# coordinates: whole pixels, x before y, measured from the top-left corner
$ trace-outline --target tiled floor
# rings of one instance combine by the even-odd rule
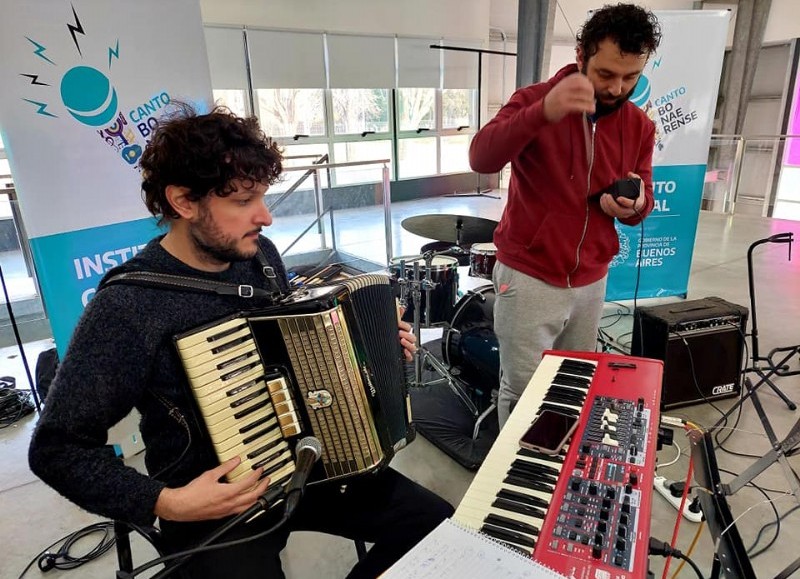
[[[0,432],[0,514],[0,579],[16,578],[33,557],[55,540],[98,519],[71,505],[37,480],[27,468],[26,450],[36,418],[35,414]],[[713,295],[749,307],[746,258],[748,246],[754,241],[781,231],[792,231],[800,239],[800,223],[773,221],[751,216],[727,216],[703,212],[700,219],[688,293],[690,300]],[[797,258],[787,262],[785,246],[766,245],[754,255],[758,294],[758,321],[761,355],[776,347],[800,342],[800,268]],[[352,542],[312,533],[294,534],[284,554],[286,575],[297,578],[344,577],[356,558]],[[392,465],[457,505],[474,476],[420,437],[397,456]],[[784,493],[789,485],[782,469],[773,465],[755,481],[770,495],[771,506],[760,492],[748,486],[728,499],[746,546],[752,545],[762,526],[775,520],[774,508],[783,515],[795,507],[798,501]],[[421,244],[430,241],[403,231],[400,222],[407,216],[434,213],[472,215],[498,219],[504,206],[501,198],[441,198],[394,204],[392,215],[394,250],[398,256],[417,252]],[[748,458],[718,450],[720,467],[739,473],[770,449],[752,404],[747,402],[724,447],[729,451],[754,455]],[[800,515],[794,512],[781,522],[779,537],[766,552],[751,561],[759,577],[773,577],[799,555],[794,533],[800,531]],[[800,417],[800,412],[792,412],[775,396],[762,387],[760,397],[777,435],[782,439]],[[677,512],[660,496],[653,496],[651,535],[667,542],[672,536]],[[47,577],[113,578],[116,560],[111,553],[75,571],[49,571]],[[364,213],[352,244],[380,250],[382,225],[375,213]],[[633,304],[607,304],[609,332],[623,343],[630,340],[631,315],[617,315],[618,310],[627,311]],[[675,433],[681,457],[675,464],[659,468],[659,474],[675,481],[685,478],[688,466],[686,437],[680,432]],[[720,415],[710,405],[698,405],[668,413],[709,427]],[[691,556],[707,577],[711,569],[713,541],[704,529]],[[22,385],[25,381],[16,349],[0,350],[0,375],[15,375]],[[677,546],[686,553],[699,525],[682,519]],[[776,383],[790,395],[800,401],[800,376],[781,378]],[[136,563],[145,562],[152,554],[147,545],[134,544]],[[679,454],[674,446],[659,452],[659,461],[665,465]],[[276,222],[272,232],[276,239],[289,239],[289,227]],[[776,533],[774,525],[764,532],[755,551],[766,545]],[[47,341],[27,345],[31,364]],[[651,567],[658,577],[663,573],[664,559],[652,559]],[[24,577],[46,576],[34,566]],[[681,570],[678,577],[694,577],[688,566]],[[730,400],[716,404],[721,411],[731,406]],[[141,455],[132,458],[130,463],[141,467]],[[93,537],[80,543],[90,549]],[[670,568],[670,576],[678,567],[674,561]],[[702,360],[697,363],[714,364],[715,360]],[[475,279],[462,280],[463,288]],[[788,459],[797,467],[797,458]],[[723,473],[723,481],[733,477]]]

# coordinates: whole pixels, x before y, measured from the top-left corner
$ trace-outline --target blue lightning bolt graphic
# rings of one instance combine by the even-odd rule
[[[57,118],[57,116],[47,111],[46,110],[47,104],[23,98],[23,100],[37,106],[38,107],[37,114],[40,114],[46,116]]]
[[[119,41],[117,38],[116,47],[117,48],[111,49],[113,48],[109,47],[109,69],[111,69],[112,56],[118,59],[119,59]]]
[[[82,56],[82,53],[80,47],[76,38],[76,32],[82,35],[86,35],[76,13],[73,5],[72,9],[75,21],[75,25],[66,24],[69,30],[73,40],[80,55]]]
[[[49,84],[41,82],[38,81],[38,75],[32,74],[30,74],[20,73],[21,76],[27,77],[31,79],[31,84],[34,85],[46,86],[50,86]]]
[[[661,57],[653,61],[653,69],[657,68],[660,66],[662,58]]]
[[[28,37],[25,38],[37,48],[34,50],[34,54],[40,57],[45,60],[51,64],[55,65],[55,63],[43,54],[47,48],[37,42]]]

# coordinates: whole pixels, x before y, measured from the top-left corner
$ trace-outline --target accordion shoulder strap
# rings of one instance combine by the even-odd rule
[[[275,296],[272,292],[249,285],[240,285],[197,278],[152,272],[128,272],[118,274],[105,281],[104,286],[119,284],[139,285],[149,287],[154,287],[204,293],[213,293],[221,295],[232,295],[247,298],[274,298]]]
[[[263,253],[259,247],[256,257],[269,286],[269,290],[262,289],[251,285],[215,281],[202,278],[154,272],[126,272],[115,275],[103,282],[103,287],[110,285],[121,284],[136,285],[205,293],[213,293],[221,295],[230,295],[245,298],[267,298],[274,300],[280,296],[282,292],[277,280],[277,276],[273,267],[269,265]]]

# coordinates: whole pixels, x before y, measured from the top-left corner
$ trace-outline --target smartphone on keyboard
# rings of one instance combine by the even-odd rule
[[[575,430],[578,423],[578,417],[560,413],[546,408],[536,417],[531,425],[523,435],[519,442],[520,447],[550,455],[557,455],[561,450]]]

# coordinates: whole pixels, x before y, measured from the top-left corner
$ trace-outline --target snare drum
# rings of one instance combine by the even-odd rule
[[[431,264],[430,279],[435,285],[429,292],[421,291],[420,308],[420,326],[429,327],[447,322],[452,318],[454,305],[457,299],[458,271],[458,262],[457,258],[441,255],[432,257]],[[405,279],[413,280],[415,262],[419,264],[419,281],[425,279],[425,259],[419,256],[393,257],[390,269],[393,279],[399,278],[400,266],[400,261],[405,260]],[[411,323],[413,322],[414,306],[412,299],[411,288],[409,288],[406,310],[402,320]],[[427,308],[428,294],[430,294],[430,309]]]
[[[456,369],[461,380],[468,385],[471,398],[481,412],[491,404],[491,394],[493,390],[498,390],[500,369],[498,340],[493,328],[493,311],[495,300],[494,286],[486,285],[470,291],[461,298],[455,307],[455,313],[449,328],[444,331],[442,342],[443,356],[444,360],[452,369]]]
[[[492,272],[497,259],[496,256],[497,249],[494,243],[474,243],[470,249],[470,266],[469,275],[475,277],[488,279],[492,279]]]

